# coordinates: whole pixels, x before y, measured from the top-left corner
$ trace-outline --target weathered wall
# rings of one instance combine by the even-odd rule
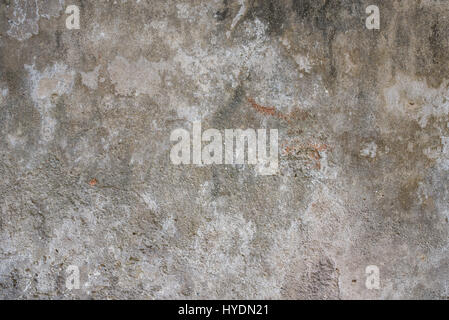
[[[444,0],[381,1],[377,0],[183,0],[95,0],[0,0],[0,298],[284,298],[288,299],[411,298],[446,299],[449,295],[449,203],[449,2]],[[251,165],[174,166],[170,160],[170,132],[177,128],[188,128],[198,119],[205,128],[278,128],[281,155],[278,175],[259,176]],[[365,288],[365,269],[369,264],[379,266],[381,283],[379,291]],[[65,8],[72,3],[80,7],[81,21],[80,30],[67,30]],[[367,30],[365,7],[378,4],[381,14],[381,30]],[[68,265],[80,266],[81,289],[69,291],[65,285]]]

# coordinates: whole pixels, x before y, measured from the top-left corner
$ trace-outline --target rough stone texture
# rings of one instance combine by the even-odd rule
[[[444,0],[277,0],[118,0],[114,1],[0,0],[0,298],[133,298],[158,299],[177,298],[368,299],[420,298],[441,299],[449,298],[449,114],[449,2]],[[174,166],[169,159],[171,130],[190,127],[194,120],[201,120],[204,128],[275,128],[279,130],[280,166],[277,176],[259,176],[251,165]],[[65,9],[70,3],[81,7],[81,30],[67,30]],[[380,268],[381,290],[368,290],[365,286],[365,266],[376,265]],[[81,289],[70,291],[64,285],[69,264],[81,267]],[[381,14],[381,30],[367,30],[365,7],[378,4]]]

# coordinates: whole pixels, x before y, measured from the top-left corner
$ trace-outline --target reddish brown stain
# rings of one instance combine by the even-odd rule
[[[259,104],[256,103],[254,99],[250,98],[246,99],[256,111],[263,114],[273,116],[284,120],[288,122],[290,121],[288,116],[278,111],[277,111],[275,107],[271,107],[263,106]]]
[[[288,156],[301,157],[301,154],[306,156],[310,160],[310,164],[316,169],[319,170],[321,169],[321,161],[322,157],[321,152],[328,151],[326,150],[331,150],[331,147],[327,144],[319,142],[314,142],[302,143],[297,141],[293,141],[292,145],[287,145],[286,147],[284,143],[280,144],[284,155]]]
[[[306,120],[309,116],[310,118],[310,114],[309,112],[298,108],[294,110],[288,115],[290,119],[291,118],[299,120]]]
[[[323,151],[327,150],[330,147],[326,144],[320,143],[309,143],[309,146],[313,149],[320,152]]]
[[[257,110],[256,111],[265,115],[273,116],[286,121],[290,124],[292,120],[300,120],[302,121],[308,118],[310,115],[308,111],[302,110],[298,108],[288,114],[285,114],[279,111],[277,111],[275,107],[269,106],[263,106],[255,102],[254,98],[249,98],[247,99],[253,109]]]
[[[273,107],[265,107],[260,105],[256,103],[254,99],[250,98],[248,98],[248,101],[255,110],[261,113],[274,116],[276,113],[276,109]]]
[[[300,152],[309,151],[314,154],[314,158],[320,158],[322,157],[318,154],[321,152],[331,149],[329,145],[322,143],[302,143],[294,142],[292,146],[288,146],[284,147],[284,142],[282,145],[284,152],[287,155],[293,155]]]
[[[95,186],[97,183],[97,179],[93,178],[89,181],[89,185],[91,186]]]

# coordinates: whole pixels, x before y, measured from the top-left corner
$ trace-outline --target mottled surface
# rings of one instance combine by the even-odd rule
[[[439,0],[382,1],[378,0],[211,0],[121,0],[114,1],[0,0],[0,297],[11,299],[133,298],[164,299],[171,298],[372,299],[416,298],[445,299],[449,297],[449,1]],[[194,120],[201,120],[204,128],[275,128],[279,130],[280,162],[278,175],[260,177],[251,165],[174,166],[169,159],[171,130],[190,127]],[[81,30],[67,30],[65,9],[68,4],[78,5],[81,12]],[[381,30],[367,30],[365,7],[378,4],[381,14]],[[378,291],[365,288],[365,267],[377,264],[382,285]],[[65,286],[67,266],[80,266],[81,289],[69,291]]]

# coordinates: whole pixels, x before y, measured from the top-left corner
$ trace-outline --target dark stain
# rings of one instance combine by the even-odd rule
[[[23,74],[21,71],[17,70],[6,69],[2,74],[2,78],[6,81],[9,91],[11,95],[15,95],[17,94],[22,96],[24,93],[24,83]]]
[[[400,71],[406,71],[409,64],[408,54],[409,50],[409,43],[410,41],[409,36],[409,32],[408,28],[404,23],[403,17],[398,20],[396,28],[394,41],[395,45],[395,50],[392,58],[394,62],[394,66],[395,72]]]
[[[441,60],[442,60],[444,56],[442,44],[444,41],[438,27],[438,21],[432,25],[431,30],[431,34],[429,37],[429,45],[431,50],[432,56],[432,63],[435,64],[439,64]]]
[[[411,178],[403,184],[400,189],[398,199],[401,206],[404,210],[409,211],[415,204],[416,199],[418,198],[417,193],[419,185],[419,180],[416,178]]]
[[[217,11],[214,15],[214,16],[217,21],[224,21],[229,15],[229,13],[228,0],[224,0],[223,2],[224,8],[220,10]]]
[[[333,50],[333,43],[335,36],[335,30],[332,29],[328,35],[327,40],[327,44],[328,52],[327,57],[329,62],[328,75],[326,81],[329,87],[336,83],[335,82],[337,78],[337,72],[336,63]]]
[[[228,128],[231,119],[235,113],[242,104],[245,94],[242,85],[239,85],[235,90],[233,95],[231,101],[222,108],[221,108],[215,113],[213,117],[212,122],[213,127],[219,129]]]
[[[55,33],[56,47],[56,48],[58,51],[61,47],[61,38],[62,32],[59,30],[58,29]]]
[[[287,274],[286,281],[283,286],[282,291],[283,297],[289,299],[313,300],[320,299],[339,299],[338,278],[338,270],[333,262],[330,258],[324,256],[314,263],[311,272],[298,272],[293,266],[291,271]]]
[[[241,84],[235,90],[233,95],[230,101],[224,107],[219,109],[214,115],[211,122],[213,128],[222,129],[229,128],[233,118],[236,112],[240,107],[244,101],[245,92]],[[217,197],[224,193],[225,193],[224,185],[220,176],[221,170],[217,166],[213,166],[212,169],[212,196]]]
[[[350,30],[362,30],[365,23],[360,19],[364,17],[364,9],[358,1],[352,0],[345,1],[341,0],[293,0],[291,9],[295,14],[296,18],[302,22],[307,29],[306,32],[316,34],[317,39],[325,48],[323,53],[325,58],[325,75],[324,79],[326,87],[331,90],[335,87],[338,74],[337,64],[333,46],[335,40],[339,33],[344,33]]]
[[[302,0],[294,0],[293,3],[293,8],[296,13],[300,19],[304,19],[309,16],[310,16],[313,11],[312,5],[310,1]]]
[[[409,40],[410,42],[409,35],[409,27],[404,25],[402,18],[400,22],[401,23],[398,23],[396,31],[396,36],[395,40],[396,46],[406,48],[409,46]]]
[[[227,8],[224,9],[220,11],[220,10],[215,13],[215,17],[218,21],[222,21],[226,19],[228,17],[229,13],[229,9]]]
[[[296,14],[299,19],[313,25],[313,27],[323,32],[323,34],[331,34],[332,30],[341,31],[357,28],[361,29],[365,25],[361,23],[361,17],[364,17],[364,9],[359,1],[351,0],[344,1],[342,0],[293,0],[292,9]]]
[[[284,6],[281,1],[269,0],[256,0],[251,3],[250,9],[249,7],[248,12],[248,17],[252,19],[256,18],[256,17],[265,22],[268,26],[267,33],[270,35],[275,35],[277,36],[282,35],[284,23],[286,22],[286,15]]]
[[[416,45],[414,51],[416,62],[416,75],[419,77],[425,77],[429,86],[436,88],[440,86],[443,81],[448,78],[449,66],[449,32],[447,20],[443,13],[437,13],[430,11],[415,9],[414,19],[418,23],[412,27],[415,29],[411,33],[415,34]]]
[[[212,176],[213,186],[211,191],[212,197],[217,198],[219,195],[220,197],[220,190],[222,185],[216,169],[213,169],[212,174]]]

